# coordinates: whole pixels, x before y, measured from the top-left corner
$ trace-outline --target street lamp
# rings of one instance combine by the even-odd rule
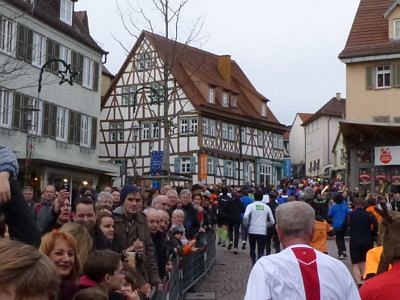
[[[30,170],[33,151],[34,146],[33,145],[34,139],[37,134],[38,124],[33,124],[39,122],[38,118],[34,119],[34,113],[38,113],[40,111],[39,104],[40,97],[40,93],[42,89],[42,78],[45,68],[53,63],[61,63],[64,69],[58,70],[57,74],[61,77],[59,84],[60,85],[67,82],[72,86],[73,84],[73,80],[77,73],[72,71],[70,64],[61,59],[52,59],[45,62],[41,67],[39,76],[38,83],[37,99],[30,98],[24,105],[22,109],[25,113],[26,119],[26,127],[27,133],[26,146],[25,169],[25,176],[24,180],[26,185],[30,185],[31,177]],[[36,125],[36,131],[34,129]]]

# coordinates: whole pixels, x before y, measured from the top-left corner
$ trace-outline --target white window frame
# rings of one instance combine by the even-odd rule
[[[70,0],[61,0],[60,3],[60,20],[63,22],[69,24],[67,25],[72,25],[73,7],[73,2]]]
[[[91,139],[91,117],[87,115],[82,114],[81,117],[81,127],[80,146],[85,147],[90,147]]]
[[[110,142],[119,142],[124,140],[124,122],[120,121],[122,122],[110,122],[109,133],[109,138]]]
[[[187,118],[181,118],[180,121],[180,133],[183,134],[188,134],[189,130],[189,119]]]
[[[0,92],[0,127],[11,128],[12,115],[13,107],[13,94],[9,90],[1,89]]]
[[[241,137],[242,141],[241,142],[245,144],[247,144],[247,127],[242,127],[241,130]]]
[[[226,166],[226,176],[229,177],[233,177],[233,165],[234,165],[232,161],[227,161]]]
[[[378,65],[380,66],[376,66],[376,87],[377,89],[384,88],[389,88],[391,87],[392,77],[391,66],[389,65]],[[385,82],[386,81],[385,79],[386,75],[389,75],[389,85],[386,85]],[[382,77],[382,84],[381,86],[377,85],[379,84],[379,78]]]
[[[210,157],[208,157],[207,164],[208,170],[208,174],[213,174],[214,172],[214,158]]]
[[[215,87],[209,87],[208,99],[208,103],[213,104],[215,104]]]
[[[68,126],[69,110],[66,108],[59,106],[57,106],[56,127],[56,140],[66,142],[68,138]]]
[[[226,123],[222,123],[222,138],[224,139],[228,139],[228,124]]]
[[[125,106],[133,105],[134,101],[134,98],[136,90],[136,86],[125,86],[123,87],[122,88],[122,105]]]
[[[226,108],[230,107],[229,106],[229,97],[228,92],[224,91],[222,97],[222,106]]]
[[[31,118],[31,126],[28,130],[29,134],[40,136],[41,135],[42,127],[42,110],[43,112],[42,105],[42,101],[38,99],[30,97],[28,101],[31,101],[30,105],[35,108],[36,108],[36,110],[31,112],[32,113]]]
[[[261,130],[257,130],[257,145],[259,146],[263,146],[263,132]]]
[[[92,89],[93,85],[93,76],[94,66],[94,62],[93,60],[89,58],[84,56],[83,61],[82,83],[83,86],[87,88]]]
[[[209,120],[208,135],[213,136],[215,136],[216,132],[216,121],[214,120]]]
[[[64,60],[67,64],[71,64],[71,49],[63,45],[60,45],[59,51],[59,55],[60,59]],[[64,67],[62,63],[59,63],[59,69],[63,69]]]
[[[197,118],[190,118],[189,121],[189,129],[190,127],[189,132],[191,134],[196,134],[198,130],[198,122]]]
[[[190,168],[191,164],[191,158],[189,157],[182,157],[181,160],[181,165],[180,167],[181,173],[189,173],[191,172]]]
[[[36,66],[41,68],[45,61],[46,57],[46,37],[36,32],[33,32],[32,56],[32,65]]]
[[[151,137],[154,139],[158,139],[160,136],[160,124],[157,120],[156,122],[152,122],[151,125],[151,133],[152,133]]]
[[[400,19],[397,19],[393,20],[393,38],[397,40],[400,39]]]
[[[234,125],[229,124],[228,127],[228,140],[234,140]]]
[[[1,21],[0,43],[0,51],[7,54],[14,56],[15,54],[16,36],[16,24],[13,20],[6,18],[2,16]]]
[[[203,135],[208,135],[209,130],[208,125],[209,127],[209,120],[205,118],[203,120]]]
[[[150,138],[150,123],[148,122],[142,122],[141,126],[142,128],[142,140],[149,140]]]

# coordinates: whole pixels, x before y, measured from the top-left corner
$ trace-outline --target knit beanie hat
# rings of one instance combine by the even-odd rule
[[[139,192],[139,188],[136,186],[128,184],[129,185],[125,185],[122,189],[120,195],[121,204],[123,203],[128,195],[128,194],[135,193]]]
[[[306,187],[304,190],[304,196],[303,196],[305,200],[310,200],[314,199],[315,195],[315,194],[314,190],[310,187]]]

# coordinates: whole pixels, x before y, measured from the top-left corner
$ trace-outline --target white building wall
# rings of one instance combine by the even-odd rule
[[[305,129],[302,125],[301,127],[302,121],[297,113],[293,123],[289,136],[289,154],[291,159],[291,163],[294,164],[300,164],[305,163]]]

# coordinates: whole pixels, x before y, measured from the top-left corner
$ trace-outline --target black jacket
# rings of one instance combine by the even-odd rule
[[[11,197],[11,201],[0,207],[5,216],[6,221],[11,239],[26,243],[34,246],[38,248],[41,242],[41,238],[40,233],[36,225],[33,215],[26,202],[21,191],[20,190],[17,182],[13,179],[10,180]]]
[[[196,234],[200,228],[200,224],[199,220],[197,216],[197,211],[191,203],[187,204],[189,205],[183,206],[182,207],[185,213],[184,225],[186,232],[186,234],[185,232],[187,238],[190,239],[194,238]]]
[[[244,213],[245,209],[242,203],[239,198],[230,198],[227,202],[224,209],[227,220],[229,224],[240,224],[241,222],[241,214]]]

